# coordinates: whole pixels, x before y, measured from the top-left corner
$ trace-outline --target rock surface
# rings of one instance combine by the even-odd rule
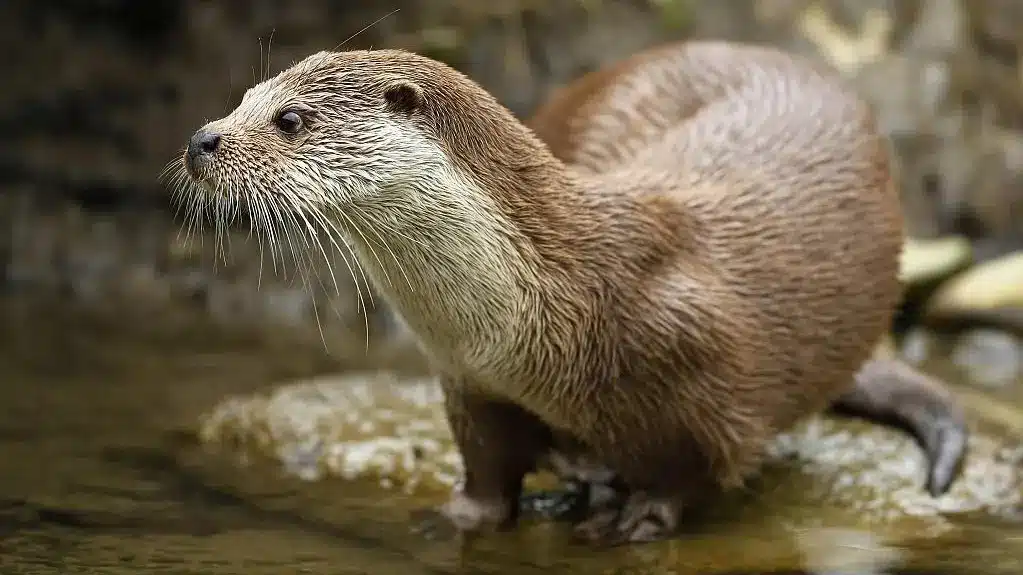
[[[948,314],[970,310],[1023,309],[1023,250],[999,258],[987,261],[952,279],[937,292],[930,304],[930,312],[934,314]]]
[[[337,476],[347,481],[375,483],[386,489],[400,489],[410,494],[433,494],[439,501],[460,476],[462,463],[451,441],[436,381],[428,379],[404,380],[383,374],[323,378],[284,386],[269,394],[229,398],[204,417],[200,436],[210,444],[247,459],[270,459],[289,473],[310,480]],[[772,448],[772,461],[765,474],[749,491],[753,501],[731,506],[729,513],[738,513],[744,526],[754,523],[790,522],[806,526],[837,524],[883,530],[913,524],[915,529],[939,532],[956,526],[945,514],[978,513],[993,516],[1014,514],[1023,499],[1023,479],[1009,443],[978,432],[973,435],[964,474],[947,495],[934,499],[922,489],[924,455],[909,437],[859,421],[813,418],[791,432],[781,435]]]

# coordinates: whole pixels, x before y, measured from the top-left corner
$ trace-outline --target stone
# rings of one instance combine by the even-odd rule
[[[932,240],[917,238],[908,238],[904,245],[901,262],[900,277],[907,285],[914,286],[942,281],[971,264],[971,244],[964,238],[952,236]]]
[[[941,287],[929,303],[927,313],[935,315],[946,315],[973,310],[990,310],[1002,308],[1023,308],[1023,250],[985,262],[954,278]]]
[[[974,329],[962,334],[957,337],[951,356],[952,362],[965,373],[969,381],[983,386],[1004,388],[1016,384],[1023,384],[1023,341],[1006,332],[990,329]]]
[[[385,491],[397,489],[409,494],[428,494],[439,503],[461,475],[461,460],[453,444],[443,412],[441,390],[434,379],[404,379],[383,373],[320,378],[283,385],[270,393],[228,398],[202,418],[200,437],[208,444],[245,460],[269,460],[292,475],[312,481],[332,477],[359,484],[369,482]],[[766,471],[745,494],[731,495],[716,512],[748,526],[752,523],[784,522],[805,525],[838,525],[884,531],[912,524],[916,530],[940,533],[955,527],[953,513],[1011,514],[1021,503],[1023,483],[1018,467],[1003,455],[1013,443],[975,432],[962,477],[944,497],[931,498],[923,488],[924,455],[910,437],[886,428],[855,420],[814,417],[776,439]]]

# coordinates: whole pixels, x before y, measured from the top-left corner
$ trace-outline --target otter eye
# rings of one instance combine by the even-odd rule
[[[278,129],[287,134],[296,134],[303,128],[303,122],[301,116],[295,111],[288,110],[280,113],[277,117],[274,122]]]

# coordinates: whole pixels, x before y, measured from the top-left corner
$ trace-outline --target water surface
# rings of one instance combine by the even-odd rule
[[[822,521],[821,528],[796,532],[783,526],[753,529],[723,519],[693,528],[675,542],[599,551],[570,543],[564,525],[532,520],[513,532],[466,542],[417,532],[408,510],[436,502],[339,480],[303,483],[267,466],[242,467],[196,445],[190,434],[199,415],[225,396],[265,389],[276,383],[338,368],[318,350],[279,349],[248,338],[222,336],[194,318],[130,312],[100,320],[50,302],[8,301],[3,303],[0,353],[0,572],[51,574],[97,573],[256,574],[395,574],[486,573],[490,574],[791,573],[894,573],[989,575],[1023,572],[1023,528],[1012,520],[978,516],[956,518],[959,528],[939,539],[908,534],[895,545],[872,533]]]

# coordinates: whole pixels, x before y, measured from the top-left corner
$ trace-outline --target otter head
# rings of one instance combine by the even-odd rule
[[[324,240],[354,252],[357,261],[418,334],[458,347],[486,340],[511,323],[507,318],[528,272],[518,260],[524,230],[546,230],[542,223],[523,219],[559,210],[555,197],[549,210],[534,207],[558,172],[550,169],[553,161],[540,141],[488,92],[453,68],[429,58],[398,50],[317,52],[247,91],[237,108],[194,133],[176,173],[195,208],[246,206],[254,231],[267,230],[271,244],[281,226],[296,232],[322,253]]]
[[[369,207],[394,195],[424,189],[423,180],[448,166],[441,144],[422,113],[428,99],[422,82],[434,80],[443,65],[407,52],[384,51],[319,52],[310,56],[247,91],[238,107],[226,116],[206,124],[192,136],[181,161],[192,183],[222,200],[256,203],[265,202],[279,209],[343,208],[348,205]]]

